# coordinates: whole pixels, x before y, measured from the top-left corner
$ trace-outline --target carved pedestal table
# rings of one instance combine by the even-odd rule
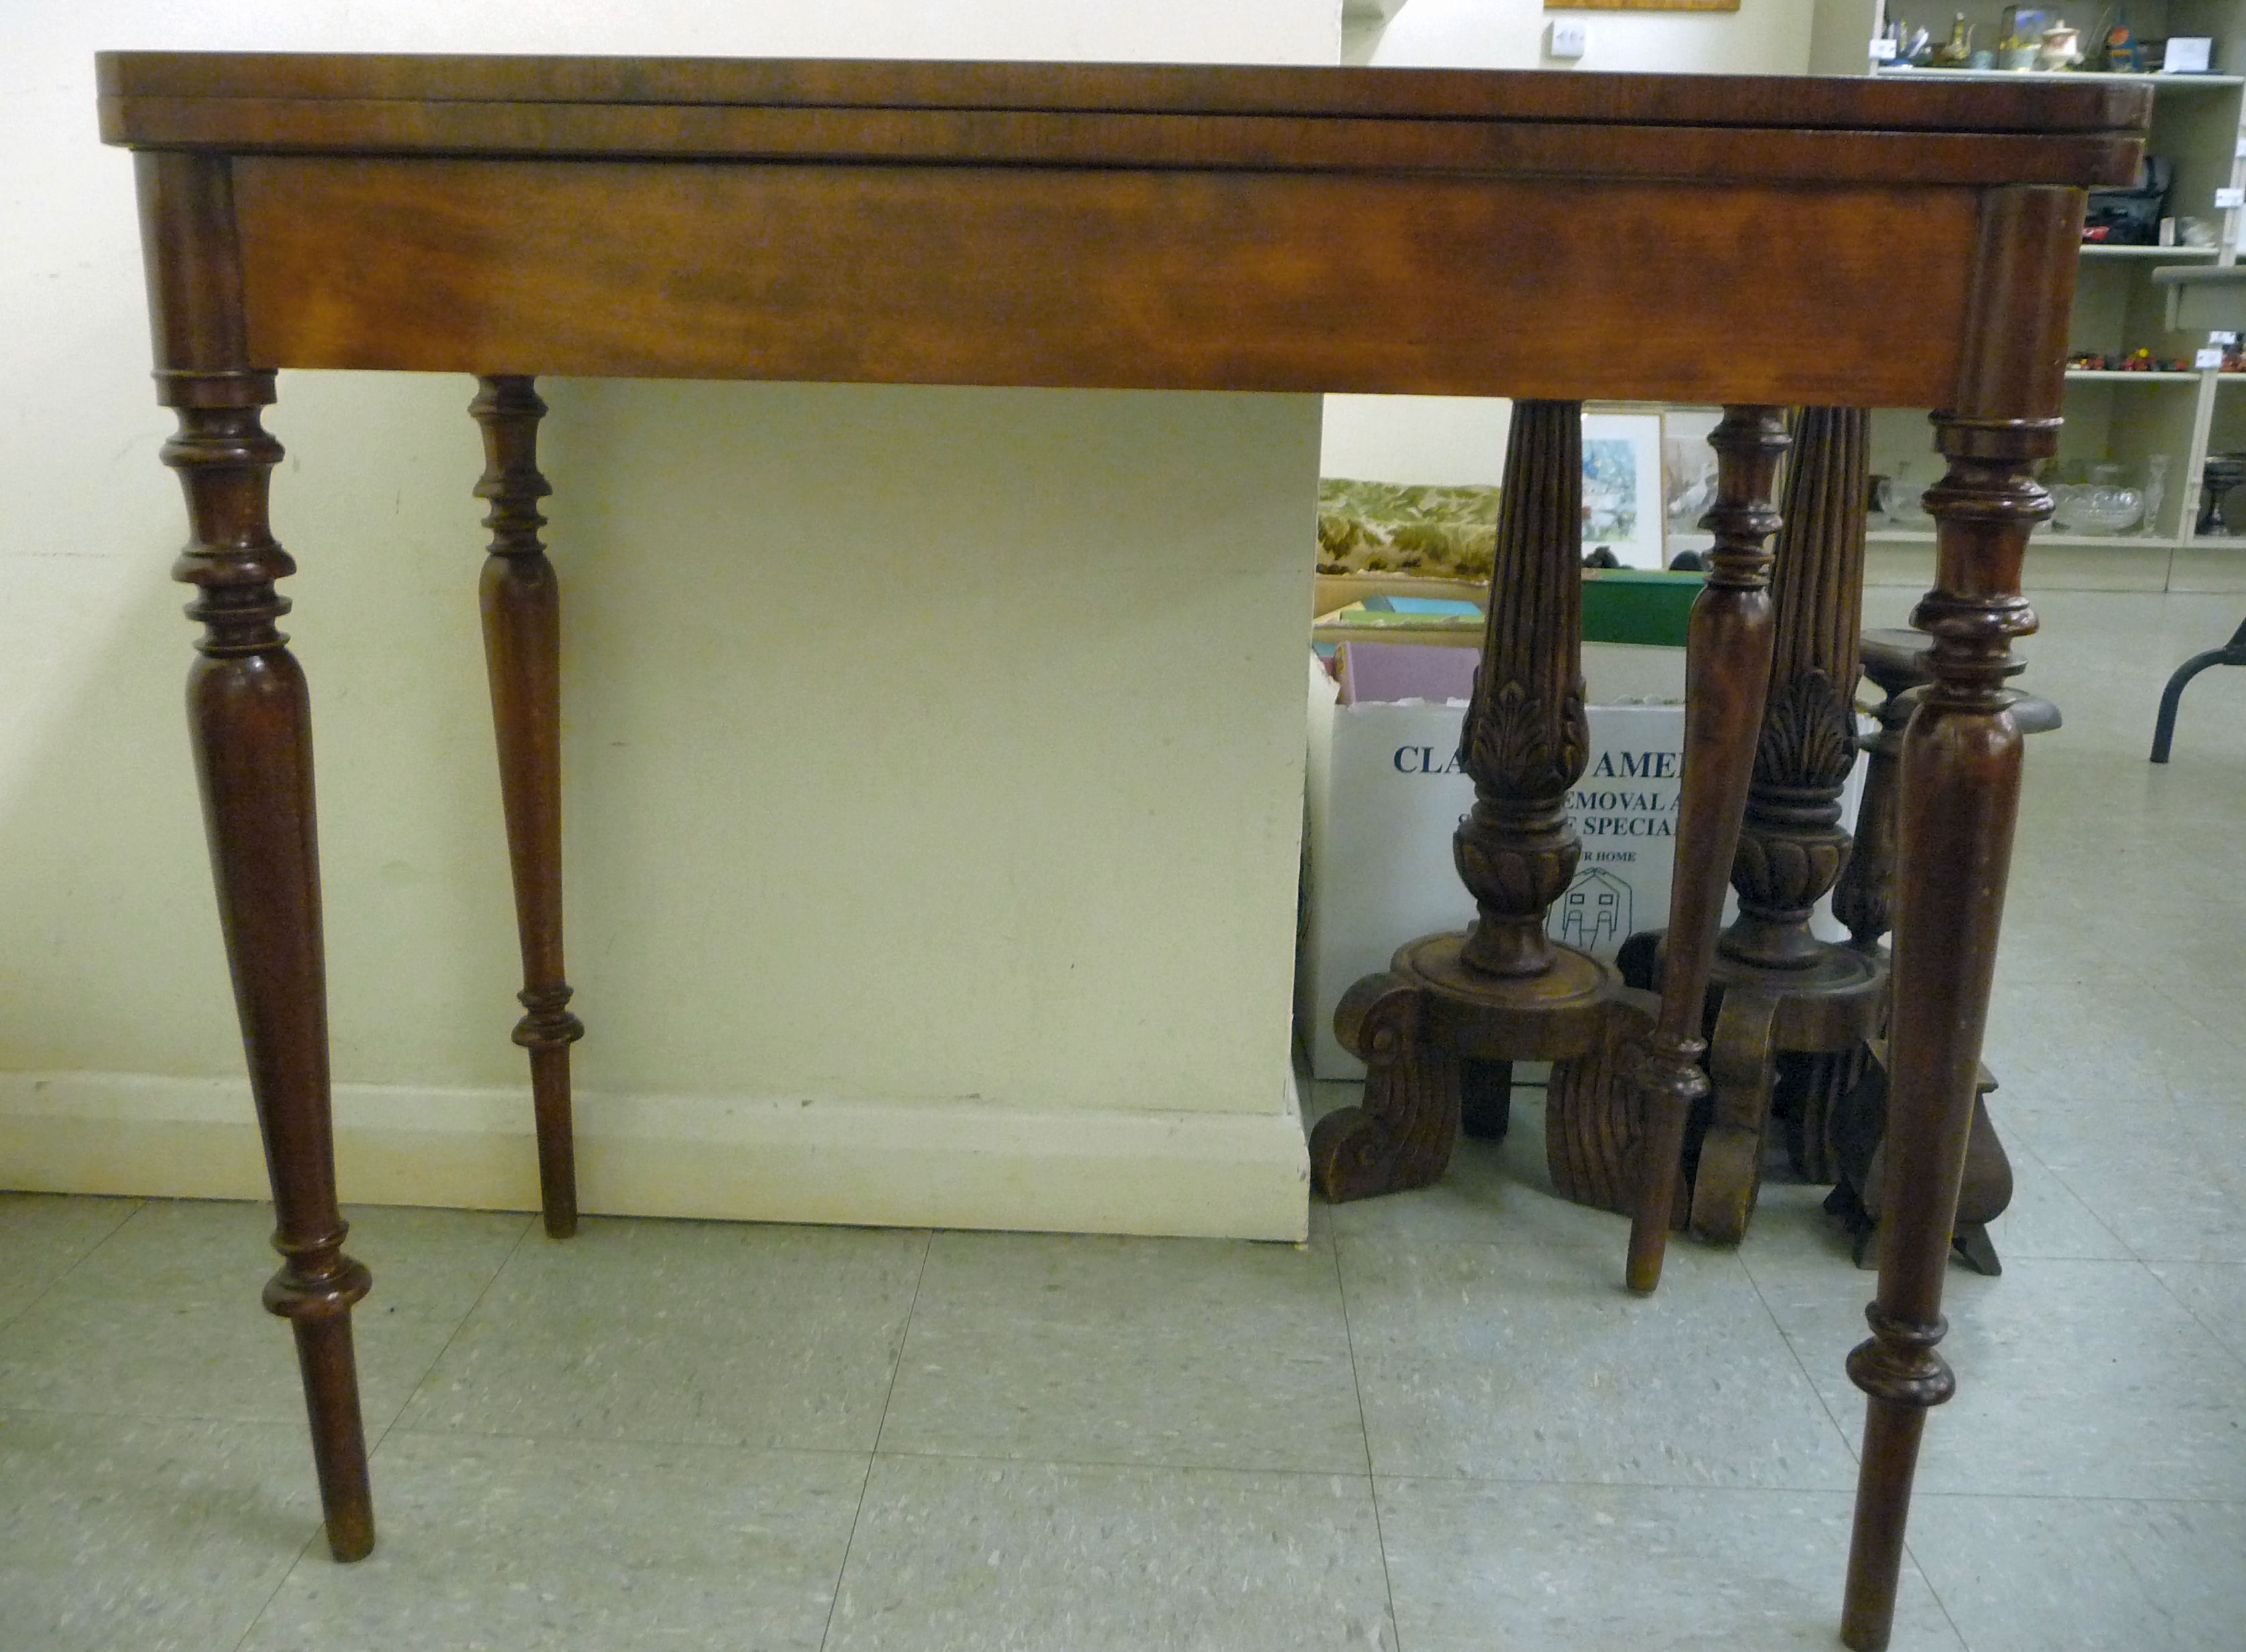
[[[332,1551],[354,1559],[373,1540],[349,1325],[369,1278],[344,1253],[332,1169],[307,690],[278,626],[290,561],[269,532],[265,481],[281,451],[260,421],[282,367],[442,371],[482,377],[494,554],[485,600],[526,969],[524,997],[552,1227],[568,1225],[566,1064],[577,1024],[564,1004],[552,768],[556,592],[534,534],[534,374],[1316,392],[1324,391],[1938,409],[1937,584],[1920,608],[1934,680],[1906,741],[1885,1253],[1872,1336],[1849,1363],[1870,1404],[1844,1631],[1861,1648],[1885,1640],[1922,1418],[1950,1390],[1938,1302],[2015,807],[2019,739],[2001,694],[2009,638],[2033,628],[2018,580],[2029,530],[2048,510],[2030,467],[2053,447],[2083,187],[2132,179],[2151,102],[2139,87],[1318,69],[122,53],[101,60],[104,138],[137,150],[159,388],[180,425],[166,454],[185,485],[192,535],[178,568],[204,629],[189,702],[222,916],[274,1186],[282,1265],[266,1296],[298,1336]],[[1710,738],[1688,758],[1687,804],[1720,826],[1745,791],[1769,617],[1758,567],[1768,514],[1751,462],[1737,466],[1690,676]],[[1690,1104],[1698,1029],[1664,1003],[1648,1089],[1664,1120]],[[1672,914],[1672,934],[1712,934],[1712,913]]]
[[[1797,416],[1775,547],[1770,678],[1740,819],[1721,845],[1678,842],[1679,877],[1695,879],[1698,928],[1638,935],[1623,949],[1622,973],[1631,986],[1703,996],[1674,999],[1678,1025],[1706,1035],[1707,1113],[1689,1185],[1689,1226],[1702,1239],[1734,1241],[1744,1233],[1759,1186],[1766,1138],[1781,1077],[1798,1084],[1820,1062],[1845,1076],[1861,1066],[1860,1046],[1882,1029],[1888,982],[1884,955],[1819,941],[1808,927],[1812,909],[1847,865],[1851,837],[1841,826],[1841,795],[1857,754],[1853,704],[1860,623],[1868,418],[1863,409],[1806,407]],[[1645,1110],[1612,1058],[1555,1074],[1546,1116],[1555,1186],[1579,1201],[1619,1209],[1647,1197],[1644,1169],[1630,1188],[1629,1156],[1644,1159]],[[1706,929],[1726,866],[1741,914],[1706,956]],[[1650,1033],[1633,996],[1619,998],[1610,1045],[1642,1044]],[[1673,1150],[1659,1161],[1673,1215],[1677,1188]]]
[[[1398,951],[1388,971],[1355,982],[1336,1008],[1337,1037],[1368,1066],[1364,1103],[1320,1118],[1310,1142],[1316,1189],[1335,1201],[1425,1186],[1442,1173],[1460,1125],[1486,1139],[1506,1131],[1513,1061],[1579,1059],[1598,1046],[1618,981],[1610,966],[1548,938],[1546,912],[1573,879],[1580,848],[1564,806],[1587,761],[1589,738],[1580,662],[1581,405],[1576,402],[1521,401],[1513,410],[1483,649],[1462,733],[1460,764],[1475,782],[1476,803],[1453,836],[1455,863],[1480,914],[1471,932],[1422,937]]]

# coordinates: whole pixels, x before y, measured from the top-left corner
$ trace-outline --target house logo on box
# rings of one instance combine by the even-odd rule
[[[1555,940],[1584,952],[1610,955],[1633,931],[1633,891],[1630,885],[1612,873],[1596,866],[1581,868],[1566,893],[1549,912],[1548,927]]]

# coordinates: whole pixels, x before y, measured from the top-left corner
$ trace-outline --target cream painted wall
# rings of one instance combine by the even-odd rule
[[[592,1034],[578,1049],[588,1207],[807,1219],[1300,1235],[1304,1167],[1286,1065],[1303,715],[1299,669],[1319,411],[1315,398],[562,381],[546,385],[553,540],[565,586],[570,972]],[[176,486],[155,459],[170,420],[152,405],[128,157],[95,143],[91,54],[101,47],[827,54],[1331,61],[1339,47],[1334,0],[1151,0],[1125,10],[1080,0],[846,0],[723,8],[683,0],[307,7],[278,0],[129,0],[5,11],[0,124],[10,160],[0,264],[11,498],[0,546],[0,1185],[252,1195],[261,1186],[178,709],[190,633],[164,571],[184,534]],[[520,1205],[533,1197],[519,1052],[507,1043],[516,968],[474,616],[478,452],[464,379],[288,373],[268,423],[290,451],[275,481],[276,527],[302,563],[290,622],[315,696],[344,1191],[347,1198]],[[1163,628],[1160,611],[1188,602],[1196,622]]]
[[[1347,59],[1377,65],[1798,75],[1809,68],[1812,0],[1743,0],[1735,12],[1611,10],[1548,12],[1539,0],[1408,0],[1383,24],[1370,7],[1351,16]],[[1320,469],[1323,474],[1404,482],[1494,485],[1501,479],[1508,403],[1458,398],[1329,397]],[[1559,62],[1544,54],[1548,21],[1563,15],[1587,24],[1587,51],[1580,61]]]
[[[1547,11],[1542,0],[1408,0],[1381,32],[1369,60],[1385,66],[1542,67],[1624,72],[1799,74],[1807,66],[1813,16],[1812,0],[1743,0],[1734,11],[1595,10]],[[1587,28],[1587,51],[1581,59],[1563,63],[1545,55],[1546,24],[1555,15],[1583,22]]]

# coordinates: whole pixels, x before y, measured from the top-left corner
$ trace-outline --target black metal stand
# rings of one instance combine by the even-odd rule
[[[2157,765],[2168,762],[2174,728],[2182,690],[2196,675],[2214,665],[2246,666],[2246,622],[2243,622],[2227,645],[2191,656],[2169,679],[2163,692],[2157,716],[2150,761]]]

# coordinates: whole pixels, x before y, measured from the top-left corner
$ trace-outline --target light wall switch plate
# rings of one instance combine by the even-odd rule
[[[1548,55],[1556,59],[1577,59],[1585,55],[1587,45],[1587,23],[1581,19],[1555,18],[1551,21],[1548,31]]]

